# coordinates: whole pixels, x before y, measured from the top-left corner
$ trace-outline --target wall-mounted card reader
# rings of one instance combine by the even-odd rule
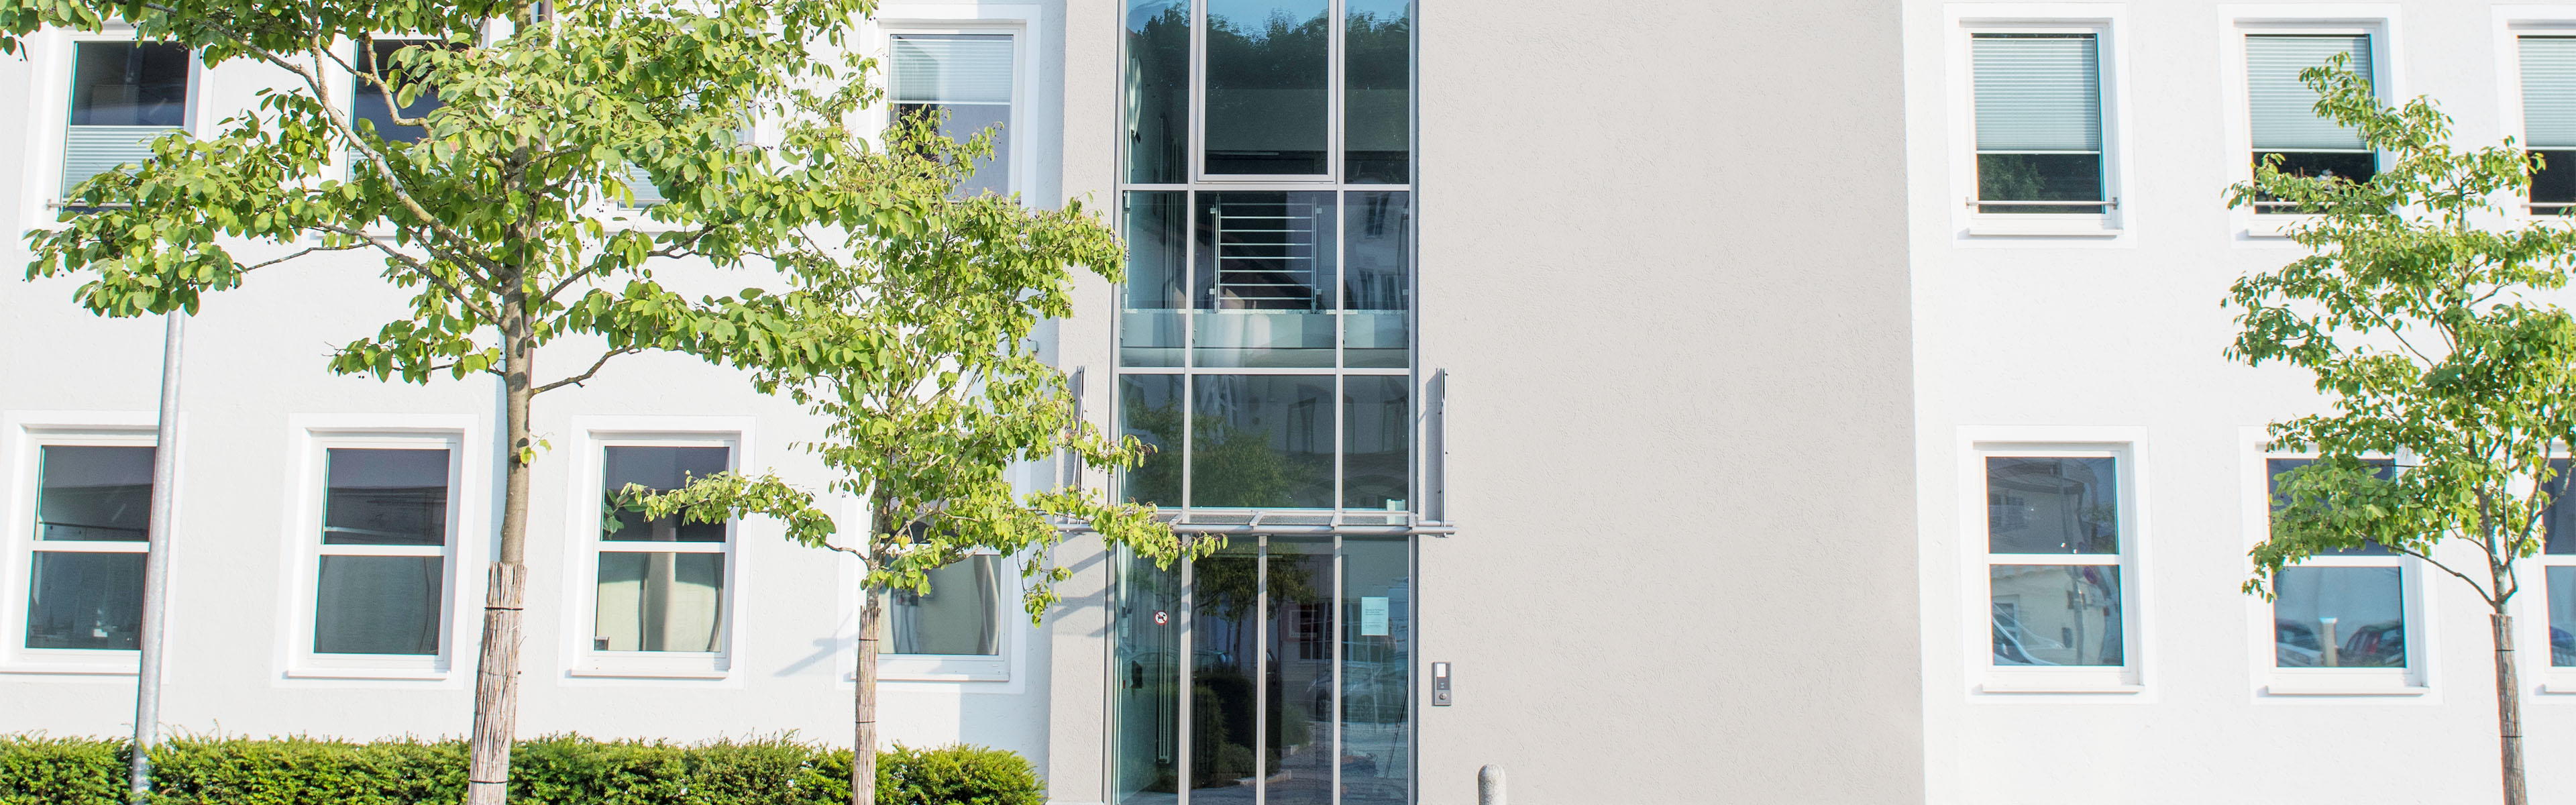
[[[1432,706],[1450,706],[1452,702],[1451,677],[1450,663],[1445,662],[1436,662],[1431,664],[1432,685]]]

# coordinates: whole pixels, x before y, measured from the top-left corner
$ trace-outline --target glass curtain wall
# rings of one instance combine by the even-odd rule
[[[1112,801],[1116,805],[1165,804],[1361,805],[1412,802],[1411,545],[1406,537],[1240,536],[1208,558],[1164,568],[1127,553],[1114,562],[1115,651],[1112,676]]]
[[[1341,510],[1409,513],[1413,507],[1412,213],[1412,4],[1407,0],[1132,0],[1126,12],[1122,222],[1132,252],[1119,323],[1121,429],[1154,447],[1154,454],[1122,480],[1127,498],[1173,509]]]

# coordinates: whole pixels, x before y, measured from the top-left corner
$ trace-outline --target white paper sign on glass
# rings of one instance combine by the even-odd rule
[[[1388,597],[1360,597],[1360,636],[1389,636]]]

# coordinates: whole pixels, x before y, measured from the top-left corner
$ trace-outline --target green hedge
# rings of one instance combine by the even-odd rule
[[[848,801],[850,752],[784,740],[726,741],[695,745],[558,736],[519,743],[512,757],[512,802],[530,805],[839,805]],[[156,805],[445,805],[463,800],[467,752],[462,742],[404,740],[358,743],[298,737],[274,739],[182,738],[153,750]],[[1029,762],[1012,752],[968,746],[915,749],[899,746],[880,754],[878,805],[1042,805],[1043,787]],[[127,748],[124,741],[0,735],[0,805],[124,805]]]

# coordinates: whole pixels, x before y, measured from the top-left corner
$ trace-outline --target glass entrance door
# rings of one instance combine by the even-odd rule
[[[1398,805],[1412,802],[1411,547],[1406,538],[1241,536],[1210,557],[1163,571],[1142,558],[1124,557],[1116,565],[1112,772],[1114,805]]]

